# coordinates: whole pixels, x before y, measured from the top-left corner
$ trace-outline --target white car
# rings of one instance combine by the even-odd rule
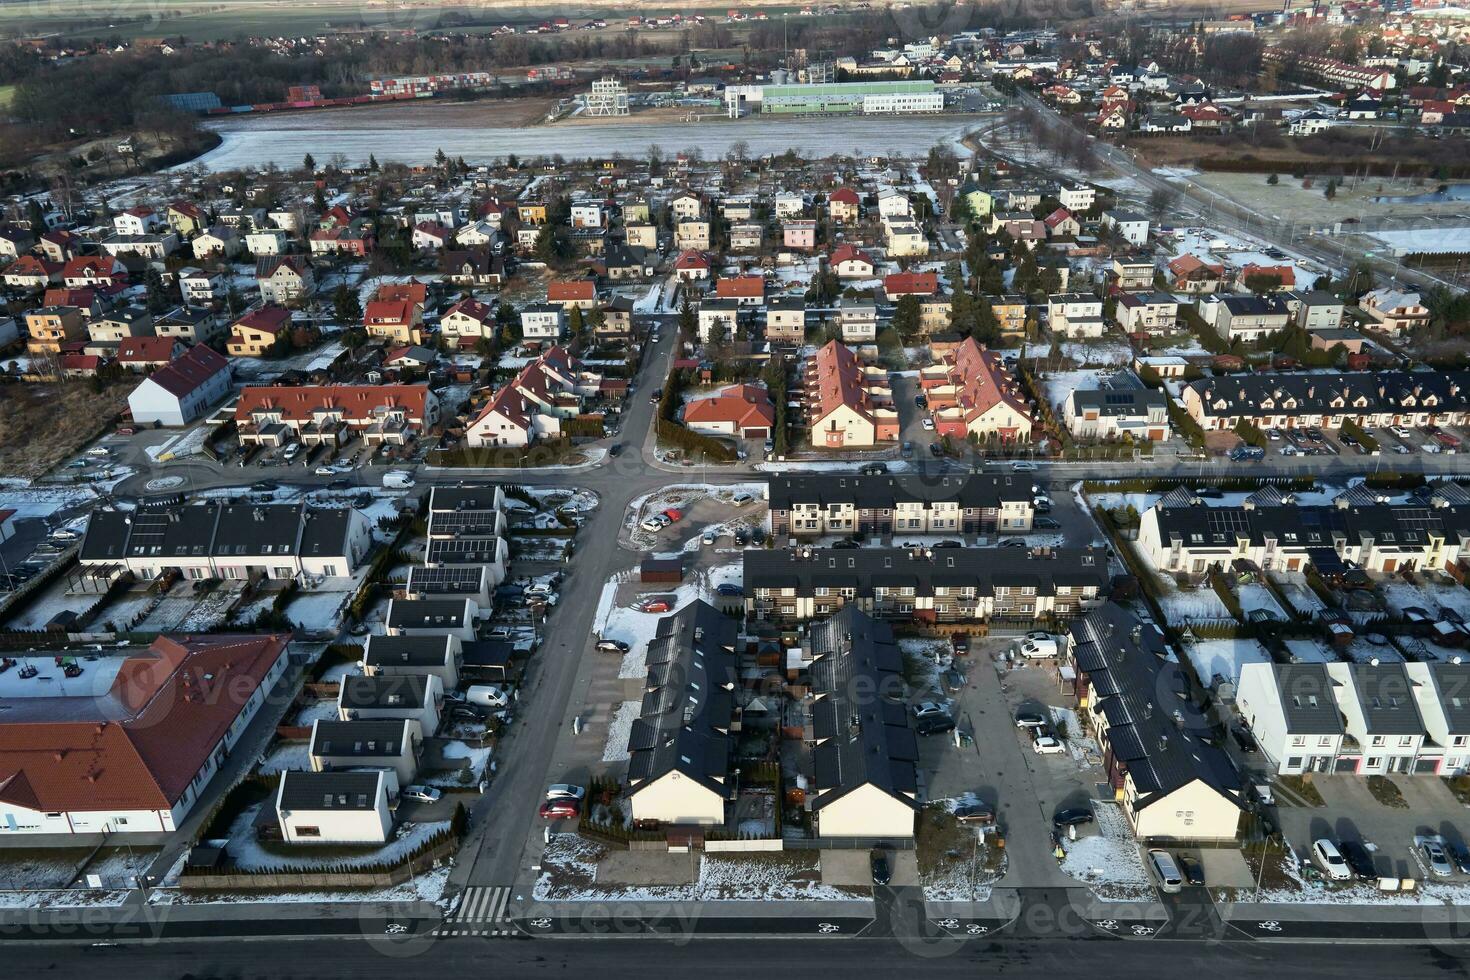
[[[1412,437],[1411,431],[1407,428],[1401,425],[1391,426],[1390,430],[1395,436],[1401,439],[1408,439]]]
[[[702,536],[701,540],[703,545],[708,546],[714,545],[717,540],[716,534],[712,531],[707,531]]]
[[[1333,880],[1348,880],[1352,875],[1351,869],[1333,842],[1327,839],[1317,839],[1312,846],[1312,857],[1322,871]]]
[[[332,466],[318,466],[314,471],[315,475],[322,476],[326,476],[335,475],[336,471]]]
[[[402,798],[425,803],[433,803],[439,800],[442,795],[441,790],[431,787],[416,785],[411,785],[404,788],[401,793]]]
[[[1038,754],[1059,754],[1065,752],[1065,747],[1062,742],[1052,736],[1039,736],[1033,740],[1033,750]]]
[[[642,529],[651,533],[655,533],[662,530],[666,525],[652,518],[644,520],[641,524]]]
[[[747,492],[742,491],[734,494],[731,499],[733,504],[737,506],[743,506],[749,503],[754,499],[753,495]]]
[[[932,418],[925,417],[922,421],[922,427],[927,431],[933,431],[935,428],[935,424]]]
[[[1049,636],[1039,639],[1028,637],[1019,642],[1018,648],[1020,655],[1027,659],[1044,659],[1055,658],[1059,651],[1057,641]]]
[[[1035,463],[1024,461],[1015,461],[1012,465],[1013,471],[1020,472],[1033,472],[1037,471],[1037,467]]]
[[[547,791],[546,796],[547,801],[558,800],[570,800],[579,801],[584,798],[586,791],[584,787],[576,785],[558,783],[550,786]]]

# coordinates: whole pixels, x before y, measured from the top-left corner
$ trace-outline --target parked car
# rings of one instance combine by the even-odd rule
[[[546,793],[546,800],[550,801],[561,800],[580,802],[585,796],[586,792],[585,787],[572,784],[559,783],[549,786]]]
[[[1037,530],[1047,530],[1054,531],[1062,529],[1060,523],[1054,519],[1042,516],[1035,519],[1033,523],[1033,528]]]
[[[1061,754],[1066,750],[1063,743],[1052,735],[1038,735],[1033,741],[1033,751],[1039,754]]]
[[[1314,841],[1311,850],[1314,861],[1323,872],[1332,880],[1348,880],[1352,875],[1352,871],[1333,842],[1325,838]]]
[[[1149,850],[1148,854],[1150,866],[1161,891],[1167,894],[1176,894],[1181,891],[1184,883],[1183,876],[1173,858],[1167,850],[1155,848]]]
[[[1000,547],[1014,548],[1024,548],[1029,547],[1024,539],[1016,538],[1008,538],[1000,541],[999,544]]]
[[[1344,841],[1339,846],[1339,851],[1351,870],[1359,880],[1368,881],[1376,879],[1377,875],[1371,855],[1365,846],[1360,841]]]
[[[931,443],[929,446],[929,451],[931,455],[937,458],[943,456],[943,449],[938,443]]]
[[[721,596],[730,597],[738,597],[743,595],[743,588],[733,583],[721,583],[716,589],[716,593]]]
[[[1063,808],[1054,813],[1053,825],[1058,828],[1087,825],[1094,821],[1095,815],[1090,807]]]
[[[982,804],[975,803],[973,804],[961,804],[955,808],[954,814],[959,823],[969,823],[987,825],[994,823],[995,819],[994,811]]]
[[[1056,639],[1048,634],[1042,633],[1029,633],[1021,640],[1018,646],[1018,651],[1023,658],[1032,659],[1038,659],[1055,658],[1059,652],[1059,646]]]
[[[888,467],[886,463],[880,462],[875,462],[862,465],[859,472],[865,475],[882,475],[888,473]]]
[[[630,648],[628,644],[622,641],[607,639],[599,639],[594,648],[600,652],[619,653],[626,653]]]
[[[1257,751],[1258,747],[1254,739],[1249,732],[1242,725],[1234,725],[1231,729],[1231,734],[1241,751],[1247,753],[1253,753]]]
[[[550,820],[569,819],[576,819],[580,814],[580,807],[577,802],[566,799],[546,800],[539,808],[539,814],[541,818]]]
[[[880,848],[875,848],[870,853],[870,867],[872,878],[875,884],[886,885],[891,881],[891,864],[887,852]]]
[[[1203,887],[1206,882],[1201,862],[1191,856],[1180,855],[1177,863],[1182,870],[1185,881],[1192,886]]]
[[[925,701],[914,705],[911,710],[916,718],[921,718],[933,716],[943,716],[949,714],[948,709],[945,705],[935,701]]]
[[[620,456],[624,448],[624,444],[620,443],[615,443],[609,449],[609,456],[616,457]]]
[[[1433,840],[1424,840],[1419,847],[1419,854],[1428,871],[1436,877],[1446,877],[1454,873],[1454,868],[1444,847],[1440,842]]]
[[[669,602],[662,600],[652,600],[644,604],[642,611],[649,613],[665,613],[670,611],[671,607]]]
[[[1037,468],[1036,464],[1029,461],[1015,461],[1012,466],[1013,471],[1018,472],[1035,472]]]
[[[943,678],[944,686],[949,693],[957,693],[964,689],[965,677],[958,669],[950,668],[944,673]]]
[[[929,417],[924,417],[921,422],[922,428],[927,431],[933,431],[935,427],[933,419]]]
[[[436,802],[441,798],[442,792],[438,789],[415,784],[405,787],[401,792],[401,798],[429,804]]]
[[[744,506],[750,503],[754,500],[754,496],[750,492],[741,491],[736,493],[731,497],[732,503],[736,506]]]
[[[906,441],[901,444],[901,454],[903,458],[908,459],[912,458],[913,454],[913,443]]]
[[[1016,715],[1015,720],[1016,727],[1021,728],[1038,728],[1045,727],[1048,723],[1046,718],[1041,714],[1037,712],[1021,712]]]
[[[955,729],[955,721],[947,715],[920,717],[915,723],[914,729],[917,735],[923,736],[946,733]]]
[[[1451,857],[1457,869],[1464,874],[1470,874],[1470,849],[1463,845],[1450,844],[1448,848]]]
[[[706,531],[701,538],[702,544],[706,546],[710,546],[715,544],[717,540],[717,535],[712,531]]]

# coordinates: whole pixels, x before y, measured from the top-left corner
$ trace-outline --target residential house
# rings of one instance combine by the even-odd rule
[[[869,279],[874,277],[876,267],[872,258],[865,252],[853,246],[844,244],[837,247],[828,258],[828,267],[841,279]]]
[[[573,308],[578,308],[588,312],[597,305],[596,283],[592,279],[569,280],[557,279],[547,284],[547,303],[558,305],[568,312]]]
[[[763,244],[763,226],[758,223],[749,222],[732,225],[730,229],[730,250],[737,252],[758,252]]]
[[[282,773],[274,795],[274,812],[283,843],[294,845],[331,844],[363,845],[384,844],[389,840],[393,828],[392,802],[396,800],[399,789],[396,773],[388,768],[325,772],[289,770]]]
[[[806,303],[802,297],[777,297],[767,302],[765,314],[765,339],[770,342],[784,344],[799,344],[804,342],[806,333]]]
[[[27,351],[32,354],[60,353],[64,345],[84,338],[87,333],[81,310],[71,306],[48,306],[25,311],[24,317],[28,336]]]
[[[1103,315],[1103,300],[1091,294],[1066,293],[1050,296],[1048,302],[1048,325],[1052,334],[1073,338],[1100,338],[1105,330]]]
[[[791,623],[823,618],[849,606],[875,618],[933,624],[983,622],[999,619],[1029,622],[1072,618],[1104,602],[1110,583],[1106,553],[1100,548],[1042,548],[1038,549],[887,547],[832,549],[801,546],[793,549],[758,549],[743,555],[746,616],[753,621]]]
[[[676,259],[674,265],[674,274],[677,279],[686,282],[707,280],[710,276],[711,268],[709,259],[701,252],[689,250],[684,250]]]
[[[765,300],[765,279],[759,275],[743,275],[734,277],[721,277],[715,283],[715,292],[717,297],[723,299],[734,299],[741,307],[757,307],[763,305]]]
[[[252,255],[258,257],[269,257],[282,255],[286,253],[289,246],[289,239],[286,232],[278,228],[256,229],[245,236],[245,249]]]
[[[868,344],[876,341],[877,333],[877,308],[875,303],[869,300],[859,300],[844,296],[838,303],[838,322],[843,342],[850,344]]]
[[[740,729],[739,677],[735,652],[736,623],[705,602],[697,600],[676,613],[661,618],[644,654],[646,677],[640,711],[629,733],[628,795],[633,820],[660,824],[724,827],[727,805],[737,791],[731,771],[736,735]]]
[[[531,304],[522,308],[520,315],[523,339],[530,345],[554,344],[560,341],[565,334],[566,320],[566,308],[561,304],[549,302],[538,304]]]
[[[463,664],[463,645],[458,637],[450,634],[438,634],[418,636],[392,636],[381,634],[368,635],[363,654],[364,673],[369,676],[435,676],[445,690],[455,689],[459,685]]]
[[[710,223],[706,220],[694,218],[680,220],[675,227],[675,246],[681,250],[708,251],[711,247],[711,232]]]
[[[1169,286],[1174,291],[1193,295],[1213,293],[1219,290],[1225,276],[1224,264],[1208,263],[1191,254],[1186,254],[1171,260],[1168,264],[1170,281]]]
[[[840,448],[871,447],[878,443],[897,440],[899,432],[898,416],[892,405],[892,396],[886,372],[864,367],[849,348],[834,340],[825,345],[807,364],[805,379],[805,395],[808,406],[810,439],[814,447]]]
[[[340,683],[337,703],[339,720],[413,720],[427,736],[432,736],[438,729],[443,710],[444,690],[441,679],[431,674],[386,674],[380,675],[352,674],[344,677]]]
[[[140,425],[184,426],[194,422],[231,392],[231,369],[229,360],[203,344],[199,344],[146,376],[129,395],[128,402],[134,423]]]
[[[765,386],[751,384],[741,384],[720,389],[706,397],[698,397],[687,401],[683,408],[683,422],[687,429],[707,435],[731,435],[749,439],[766,439],[771,436],[775,420],[775,411]]]
[[[304,257],[295,255],[277,255],[257,258],[256,275],[262,301],[267,304],[282,306],[293,306],[313,293],[315,286],[315,276],[312,268]]]
[[[440,421],[439,399],[423,384],[345,385],[323,385],[242,387],[234,414],[241,444],[278,446],[296,438],[307,445],[339,445],[356,432],[369,447],[383,444],[402,445],[423,435]]]
[[[1160,442],[1169,438],[1170,432],[1166,396],[1161,392],[1139,385],[1122,385],[1070,390],[1061,404],[1060,418],[1073,436],[1079,439],[1119,439],[1126,436],[1134,441]]]
[[[289,635],[160,636],[144,651],[118,651],[108,660],[120,660],[105,687],[28,700],[23,719],[12,709],[0,729],[0,835],[100,835],[125,841],[132,834],[170,834],[182,829],[211,780],[229,758],[288,666]]]
[[[308,751],[312,771],[335,773],[367,769],[387,770],[396,776],[398,787],[411,784],[417,773],[423,751],[424,734],[416,722],[408,719],[369,721],[348,721],[318,719],[313,722]]]
[[[1387,288],[1378,288],[1365,293],[1359,300],[1359,306],[1374,322],[1375,327],[1392,336],[1401,336],[1429,325],[1430,313],[1417,292]]]
[[[1117,289],[1126,291],[1147,290],[1154,288],[1155,266],[1151,260],[1122,257],[1115,257],[1111,267],[1112,283]]]
[[[1118,295],[1115,314],[1124,332],[1155,334],[1174,330],[1177,324],[1179,303],[1172,294],[1163,292],[1125,293]]]
[[[1292,310],[1295,323],[1311,333],[1326,330],[1335,330],[1341,326],[1345,312],[1345,303],[1332,293],[1323,290],[1297,291],[1288,292],[1283,298]]]
[[[458,637],[462,643],[473,642],[476,638],[475,622],[481,614],[477,604],[469,598],[446,600],[411,599],[391,598],[384,620],[386,633],[397,636],[435,636],[447,633]]]
[[[918,743],[903,696],[904,658],[894,639],[891,626],[849,606],[838,610],[831,618],[812,627],[809,642],[802,645],[811,696],[804,728],[806,741],[812,744],[810,786],[805,802],[812,815],[813,831],[824,839],[912,840],[919,806]]]
[[[380,291],[379,297],[369,302],[364,311],[363,324],[369,337],[394,345],[421,344],[423,339],[423,305],[411,298],[396,296],[384,299]]]
[[[193,257],[197,260],[212,258],[232,258],[240,253],[243,246],[242,240],[234,229],[224,226],[215,226],[202,232],[190,242]]]
[[[93,255],[74,258],[68,261],[62,269],[62,283],[69,288],[104,288],[126,284],[128,280],[127,270],[123,263],[114,256],[108,255]]]
[[[1189,682],[1158,626],[1141,621],[1121,606],[1109,602],[1069,627],[1069,659],[1076,678],[1076,709],[1102,748],[1105,777],[1137,838],[1155,842],[1234,841],[1246,805],[1240,779],[1225,752],[1205,738],[1210,726],[1189,696]]]
[[[1284,329],[1292,321],[1292,313],[1283,300],[1274,295],[1262,297],[1253,296],[1209,294],[1196,307],[1201,317],[1226,342],[1255,342]]]
[[[447,344],[464,348],[473,348],[482,340],[493,340],[497,332],[494,306],[468,297],[456,303],[443,314],[440,320],[440,335]]]
[[[175,339],[171,338],[148,335],[147,336],[125,337],[118,342],[114,359],[119,366],[135,372],[148,372],[167,365],[185,353],[187,347]]]
[[[698,312],[698,334],[701,341],[708,344],[719,330],[724,340],[733,339],[738,329],[743,307],[738,299],[717,297],[701,301]]]
[[[227,291],[226,278],[220,271],[205,271],[187,266],[177,274],[181,298],[184,304],[191,307],[211,305],[215,299],[224,297]]]
[[[828,195],[827,200],[828,213],[833,222],[840,225],[854,223],[858,220],[860,211],[860,199],[857,193],[850,188],[839,188]]]
[[[1149,231],[1149,222],[1147,218],[1132,212],[1114,209],[1104,212],[1102,216],[1102,226],[1113,231],[1130,244],[1141,247],[1147,244]]]
[[[962,441],[973,435],[980,440],[996,439],[1002,442],[1023,442],[1030,439],[1033,422],[1020,388],[1004,367],[999,356],[968,337],[954,350],[945,354],[938,365],[921,369],[919,379],[939,435]]]
[[[261,357],[269,352],[291,326],[291,312],[283,307],[267,305],[249,311],[234,322],[226,347],[231,356]]]
[[[88,323],[88,335],[95,344],[115,344],[128,337],[153,337],[153,317],[145,305],[128,304],[115,307]]]
[[[175,339],[190,344],[212,344],[218,340],[222,340],[225,334],[225,320],[211,309],[179,307],[159,315],[153,323],[156,335]]]
[[[1032,481],[1023,474],[944,476],[933,478],[903,475],[824,474],[820,476],[779,474],[767,477],[768,528],[773,539],[836,536],[886,537],[893,534],[964,535],[1017,533],[1031,530],[1034,514]]]
[[[813,250],[816,246],[817,221],[807,219],[791,219],[784,222],[782,228],[782,243],[784,248],[806,251]]]

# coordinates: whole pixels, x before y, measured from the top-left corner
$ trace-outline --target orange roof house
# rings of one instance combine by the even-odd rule
[[[768,392],[763,386],[740,384],[723,389],[712,396],[691,401],[685,405],[683,418],[686,427],[694,431],[714,435],[736,435],[746,438],[768,438],[775,423],[775,412]]]

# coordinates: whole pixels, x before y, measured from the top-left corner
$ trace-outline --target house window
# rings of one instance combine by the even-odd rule
[[[1381,757],[1368,757],[1365,766],[1366,769],[1374,769],[1381,768],[1382,761]]]
[[[1294,757],[1288,757],[1286,764],[1287,769],[1300,769],[1302,765],[1302,757],[1298,756]]]
[[[1331,745],[1332,741],[1331,736],[1321,736],[1319,739],[1319,746],[1327,747]]]
[[[1306,744],[1306,740],[1304,736],[1296,736],[1292,738],[1291,743],[1293,747],[1301,747]]]
[[[1384,746],[1386,743],[1386,738],[1383,736],[1375,736],[1372,740],[1372,745],[1376,747],[1379,746]]]
[[[1402,747],[1407,747],[1413,744],[1413,736],[1401,736],[1399,740],[1399,745]]]

